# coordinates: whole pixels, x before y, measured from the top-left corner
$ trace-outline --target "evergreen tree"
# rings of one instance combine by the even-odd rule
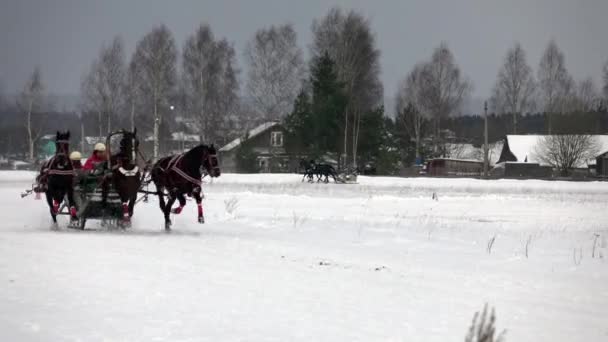
[[[343,130],[341,126],[343,119],[342,115],[347,104],[347,99],[344,94],[343,85],[339,82],[335,64],[327,52],[314,61],[311,72],[311,82],[313,91],[312,102],[312,110],[313,132],[314,139],[313,144],[314,149],[317,153],[334,152],[339,152],[341,147],[341,135]]]
[[[342,129],[341,124],[345,106],[347,102],[343,92],[342,84],[338,81],[335,64],[327,53],[315,60],[311,70],[310,83],[312,87],[312,100],[303,89],[295,100],[293,112],[287,116],[285,123],[288,133],[288,143],[287,148],[292,152],[304,152],[315,158],[329,152],[340,152]]]
[[[313,124],[310,99],[308,94],[302,89],[295,100],[293,111],[285,118],[285,126],[287,131],[286,148],[291,153],[301,153],[310,149],[313,144],[314,138],[313,133]]]

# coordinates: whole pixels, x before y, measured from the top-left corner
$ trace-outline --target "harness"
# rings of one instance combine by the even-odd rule
[[[72,176],[77,174],[76,173],[74,169],[68,170],[53,169],[54,165],[55,167],[56,156],[53,156],[46,164],[43,169],[47,169],[41,173],[48,175],[49,175]]]
[[[180,154],[172,157],[169,161],[166,168],[160,167],[162,171],[166,173],[170,171],[173,171],[187,181],[192,183],[200,187],[202,183],[201,179],[196,179],[190,176],[179,167],[183,158],[185,154]]]

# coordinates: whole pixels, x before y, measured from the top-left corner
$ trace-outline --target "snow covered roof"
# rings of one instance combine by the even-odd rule
[[[85,142],[90,145],[93,145],[99,142],[101,142],[105,143],[106,138],[104,137],[86,136],[85,138]]]
[[[450,159],[468,160],[477,161],[483,161],[484,157],[483,146],[479,147],[475,147],[473,144],[465,143],[446,143],[447,154],[442,157]],[[489,144],[489,151],[488,155],[490,164],[494,164],[498,161],[502,148],[503,142],[502,140],[497,142]]]
[[[197,135],[193,134],[187,134],[183,132],[175,132],[171,134],[173,142],[174,141],[193,142],[199,142],[201,138]]]
[[[518,162],[522,162],[539,163],[540,165],[547,166],[547,164],[539,160],[536,150],[538,145],[542,138],[548,135],[508,135],[506,137],[509,149],[516,158]],[[599,150],[603,151],[608,150],[608,135],[593,135],[598,145]],[[576,165],[579,167],[584,167],[593,161],[584,162],[584,165]]]
[[[250,130],[244,137],[235,139],[224,146],[218,151],[222,152],[227,152],[232,150],[241,145],[245,141],[254,137],[279,124],[279,123],[275,121],[270,121],[272,122],[267,122],[260,125]]]

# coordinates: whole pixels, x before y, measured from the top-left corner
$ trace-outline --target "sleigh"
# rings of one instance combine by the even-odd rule
[[[113,170],[117,170],[125,177],[139,177],[141,181],[144,177],[145,166],[141,173],[140,169],[136,166],[128,170],[125,169],[111,157],[108,157],[107,161],[92,173],[82,172],[77,175],[74,187],[74,199],[76,203],[78,220],[70,224],[71,228],[84,229],[88,220],[100,220],[103,226],[125,228],[130,226],[130,220],[125,220],[125,208],[115,187],[113,180]],[[106,143],[108,156],[112,156],[112,147],[118,139],[119,142],[126,134],[132,134],[133,138],[135,133],[120,130],[109,134],[106,139]],[[129,153],[135,161],[141,156],[137,145],[133,145],[129,150]],[[62,215],[69,215],[69,208],[64,204],[59,213]],[[135,202],[145,199],[144,195]],[[141,184],[140,187],[137,191],[141,191]]]

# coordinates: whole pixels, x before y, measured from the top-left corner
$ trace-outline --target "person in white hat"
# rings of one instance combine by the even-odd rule
[[[106,157],[105,154],[106,150],[106,146],[102,143],[97,143],[94,148],[94,150],[90,158],[88,158],[83,167],[84,170],[94,170],[98,164],[99,164],[106,161]]]
[[[74,151],[70,153],[69,158],[71,162],[73,167],[75,170],[79,170],[83,168],[81,161],[82,157],[80,152],[76,151]]]

